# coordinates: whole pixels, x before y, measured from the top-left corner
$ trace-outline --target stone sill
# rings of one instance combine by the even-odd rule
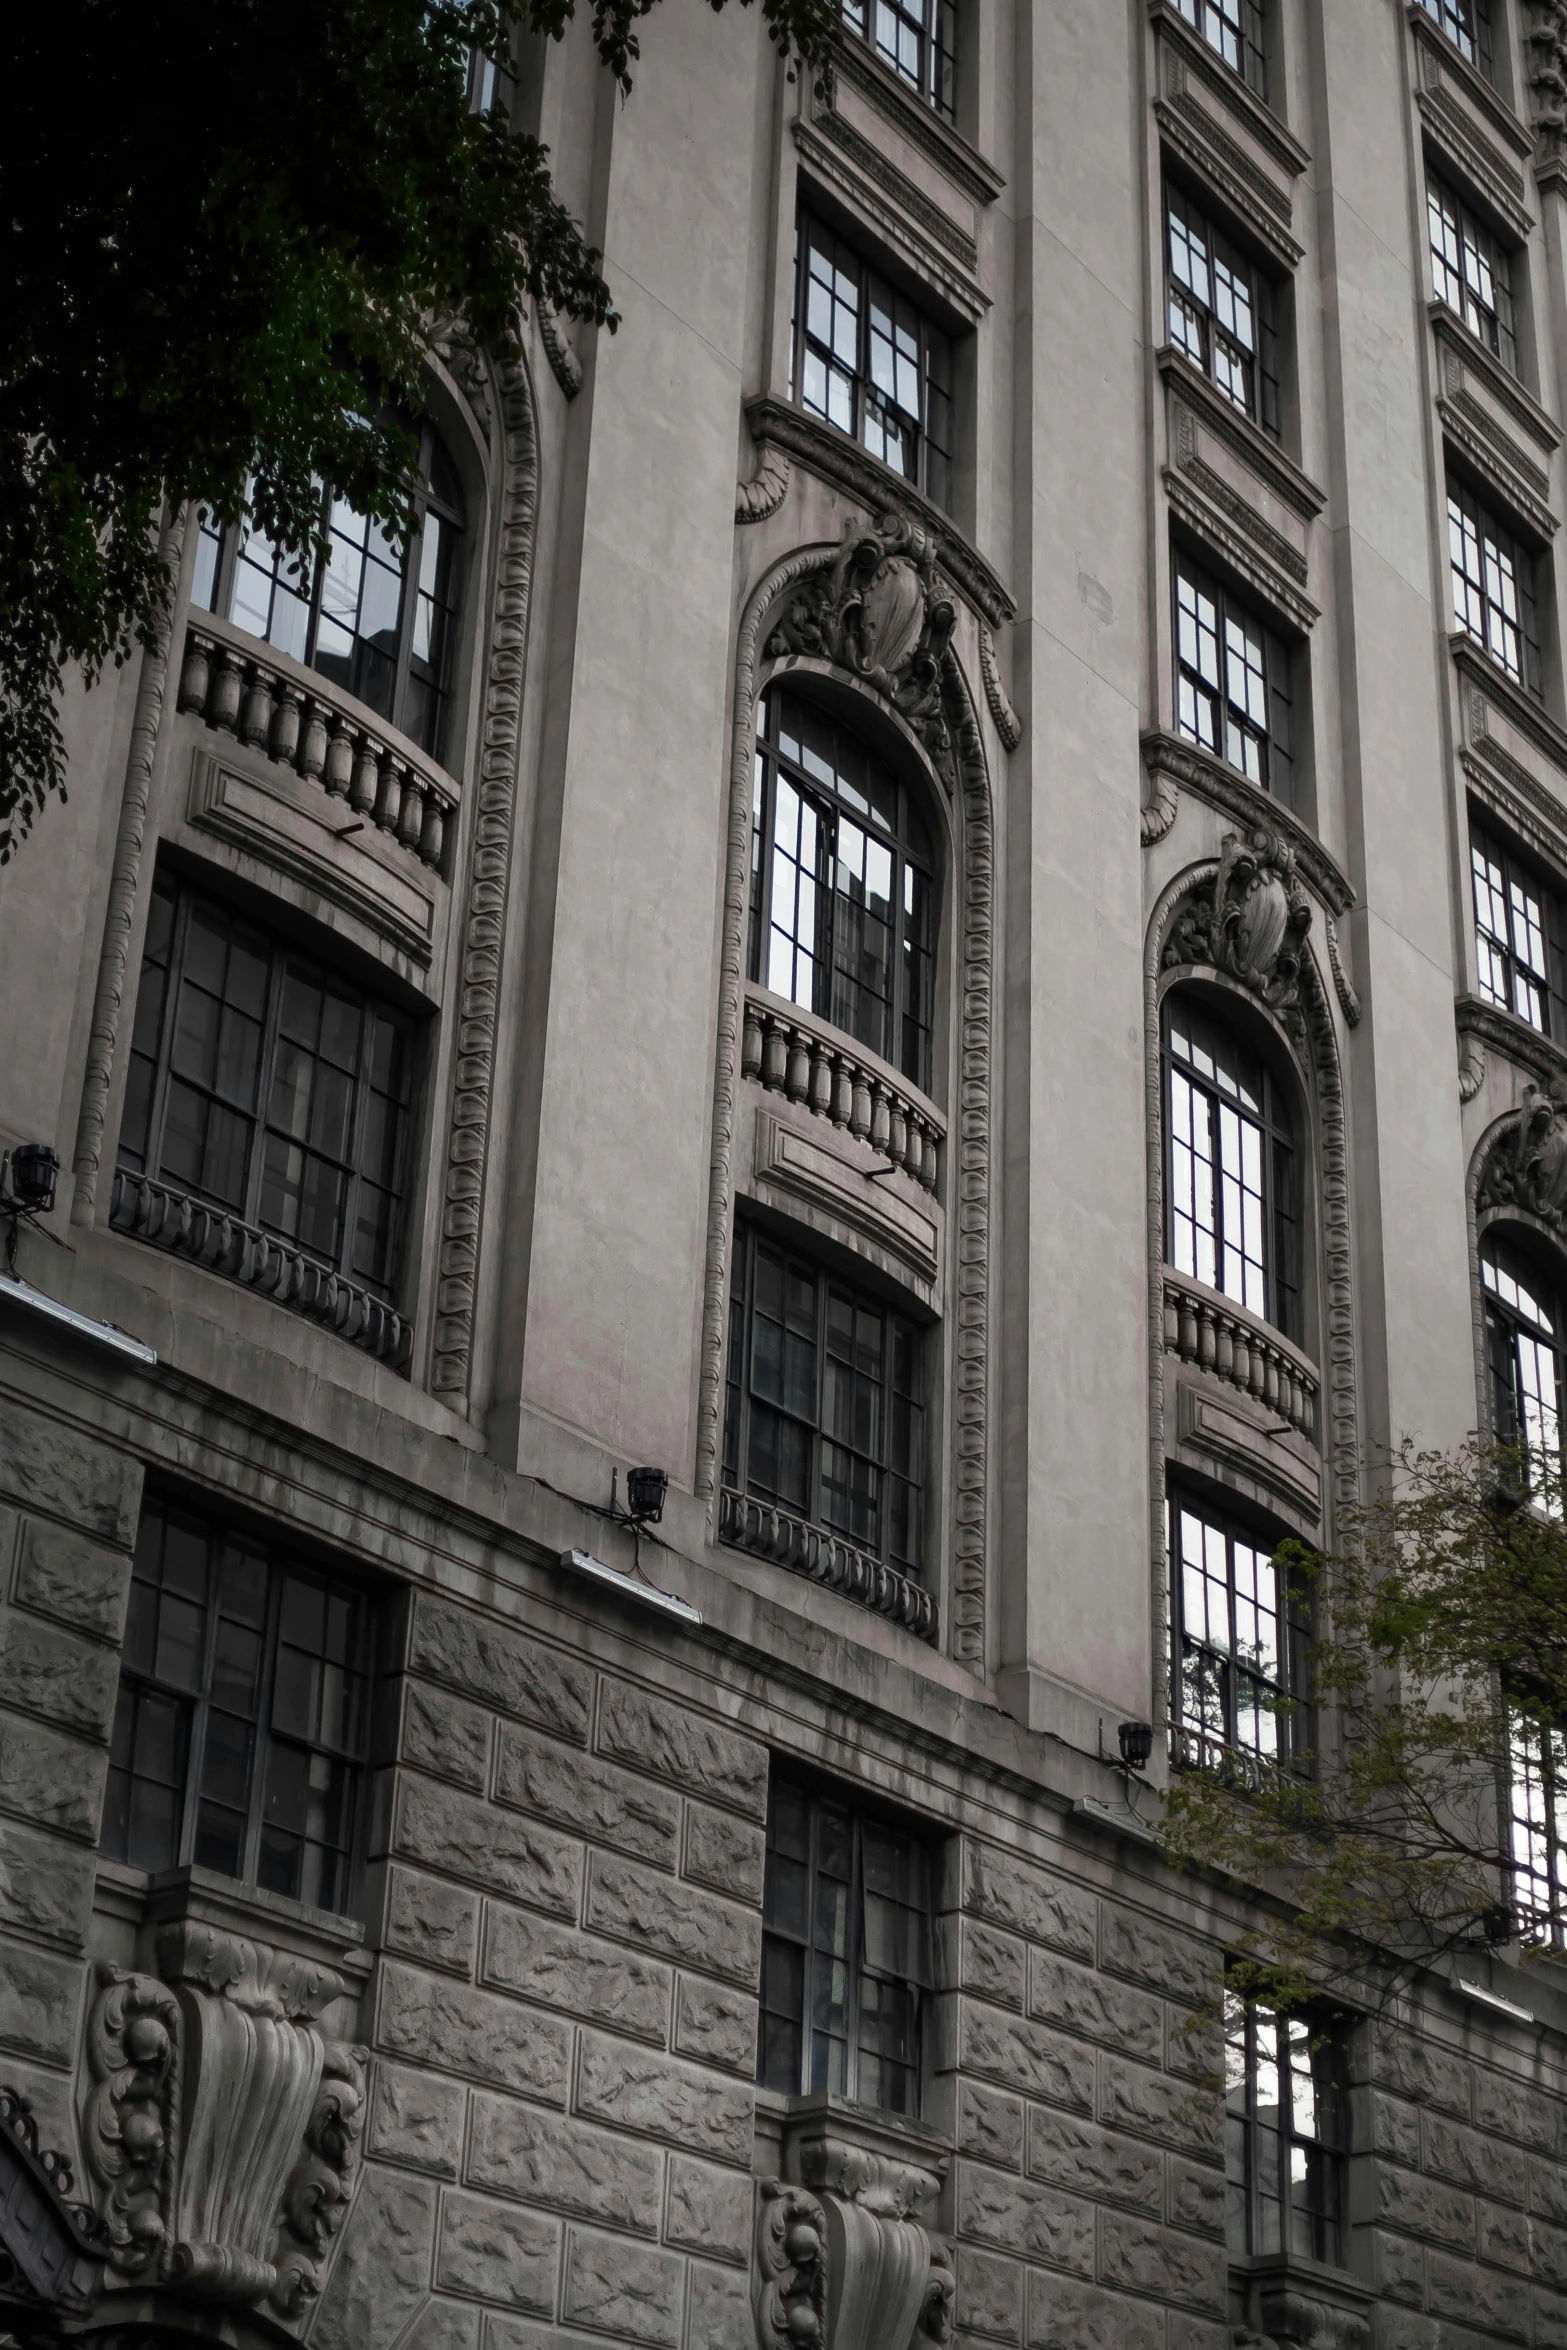
[[[1150,19],[1201,75],[1207,88],[1224,99],[1236,117],[1280,167],[1296,178],[1310,165],[1310,153],[1289,131],[1280,117],[1166,0],[1151,0]]]
[[[1467,633],[1455,630],[1447,637],[1456,670],[1484,694],[1494,698],[1510,720],[1567,776],[1567,733],[1540,701],[1517,682]]]
[[[1163,377],[1177,384],[1183,398],[1202,412],[1204,422],[1241,452],[1245,461],[1271,491],[1309,523],[1326,505],[1326,495],[1275,439],[1243,411],[1231,404],[1189,357],[1172,344],[1165,344],[1155,353],[1155,363]]]
[[[1434,298],[1426,307],[1437,341],[1446,343],[1485,384],[1495,400],[1515,418],[1547,453],[1553,452],[1562,440],[1561,428],[1518,377],[1514,375],[1446,303]]]
[[[1447,38],[1418,0],[1407,0],[1406,16],[1415,39],[1427,43],[1476,108],[1522,160],[1527,161],[1534,153],[1534,137],[1508,102],[1482,72]]]
[[[845,34],[835,64],[835,72],[864,94],[900,133],[937,163],[970,200],[985,207],[992,203],[1007,185],[1004,175],[930,105],[921,98],[856,35]]]
[[[363,1947],[367,1931],[360,1921],[192,1865],[141,1878],[145,1888],[143,1914],[153,1927],[182,1918],[203,1921],[248,1938],[258,1937],[281,1944],[294,1953],[319,1960],[351,1976],[368,1976],[374,1960]],[[118,1874],[125,1879],[138,1872],[122,1871]]]

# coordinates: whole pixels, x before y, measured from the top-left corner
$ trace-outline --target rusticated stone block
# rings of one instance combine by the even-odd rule
[[[1567,2167],[1530,2156],[1528,2160],[1528,2205],[1530,2211],[1550,2221],[1567,2223]]]
[[[1230,2327],[1220,2322],[1183,2313],[1171,2312],[1169,2319],[1168,2350],[1232,2350],[1234,2335]]]
[[[1029,1958],[1028,2014],[1158,2066],[1163,2056],[1164,2014],[1161,2002],[1093,1971],[1037,1948]]]
[[[1092,2204],[1028,2181],[1016,2179],[965,2160],[959,2160],[956,2204],[958,2233],[1016,2255],[1089,2277],[1094,2273],[1094,2212]]]
[[[20,1818],[96,1845],[100,1833],[107,1751],[15,1715],[0,1715],[0,1803]]]
[[[601,1693],[596,1744],[598,1753],[765,1823],[769,1767],[767,1749],[760,1743],[626,1683],[605,1678]]]
[[[956,2306],[965,2331],[1011,2345],[1021,2342],[1025,2271],[1017,2261],[964,2246],[956,2247],[955,2262],[957,2281]]]
[[[1522,2149],[1504,2144],[1437,2113],[1427,2112],[1422,2118],[1424,2167],[1457,2183],[1496,2198],[1522,2204],[1527,2192],[1527,2162]]]
[[[1166,2007],[1164,2062],[1167,2069],[1192,2080],[1213,2080],[1224,2072],[1224,2044],[1222,2022],[1210,2013],[1187,2014],[1178,2007]]]
[[[1100,1903],[1100,1964],[1106,1971],[1159,1990],[1189,2007],[1200,2007],[1214,1992],[1220,1964],[1218,1950],[1193,1933],[1175,1932],[1117,1903]]]
[[[656,2350],[680,2350],[684,2296],[684,2263],[677,2255],[617,2239],[590,2235],[573,2229],[568,2249],[562,2316],[572,2324]]]
[[[1378,2229],[1374,2232],[1376,2276],[1379,2291],[1386,2297],[1423,2307],[1425,2298],[1425,2249],[1419,2242]]]
[[[1537,2288],[1534,2293],[1534,2342],[1537,2350],[1567,2350],[1567,2300]]]
[[[1172,2225],[1197,2234],[1223,2236],[1225,2229],[1225,2187],[1221,2176],[1213,2170],[1197,2166],[1171,2154],[1167,2159],[1166,2201],[1165,2218]]]
[[[485,1711],[408,1676],[403,1681],[399,1756],[404,1762],[443,1778],[450,1779],[474,1792],[482,1792],[486,1784],[491,1716]]]
[[[1099,2110],[1102,2121],[1186,2150],[1217,2156],[1222,2142],[1222,2113],[1217,2096],[1199,2086],[1151,2072],[1115,2057],[1102,2058],[1099,2075]]]
[[[410,1773],[399,1777],[394,1848],[400,1856],[465,1879],[549,1914],[576,1921],[583,1863],[580,1848],[554,1832],[449,1787]]]
[[[366,2164],[359,2193],[349,2214],[310,2339],[325,2350],[364,2350],[369,2343],[395,2341],[429,2289],[438,2192],[431,2181]]]
[[[1101,2215],[1099,2250],[1099,2280],[1106,2285],[1185,2304],[1222,2317],[1227,2303],[1228,2264],[1223,2244],[1209,2244],[1124,2213],[1105,2210]]]
[[[1460,2338],[1453,2327],[1408,2309],[1394,2306],[1378,2312],[1377,2331],[1378,2350],[1466,2350],[1476,2339],[1465,2330]]]
[[[766,1841],[762,1828],[706,1806],[687,1803],[682,1871],[687,1878],[726,1894],[732,1899],[759,1907],[762,1899]]]
[[[583,2032],[577,2083],[576,2110],[590,2118],[748,2169],[754,2130],[755,2099],[753,2087],[692,2070],[663,2055],[591,2032]]]
[[[478,1897],[444,1882],[395,1865],[388,1874],[385,1935],[387,1945],[425,1963],[466,1977],[472,1970],[477,1941]]]
[[[81,1972],[80,1963],[27,1946],[0,1941],[0,2043],[50,2062],[68,2064],[74,2059]]]
[[[46,1718],[95,1740],[107,1742],[118,1686],[119,1656],[112,1652],[14,1609],[0,1610],[0,1701]]]
[[[1031,2176],[1093,2198],[1128,2204],[1158,2215],[1163,2206],[1164,2158],[1158,2150],[1135,2139],[1121,2137],[1094,2122],[1043,2107],[1030,2110],[1027,2166]]]
[[[60,1424],[9,1401],[0,1417],[0,1494],[81,1528],[105,1541],[128,1550],[134,1538],[143,1481],[142,1465],[100,1443],[80,1436]]]
[[[973,2080],[963,2079],[957,2085],[955,2137],[958,2150],[1012,2172],[1022,2169],[1024,2130],[1024,2107],[1018,2096],[991,2088]]]
[[[756,2338],[747,2279],[731,2269],[714,2267],[704,2263],[692,2263],[685,2350],[755,2350]]]
[[[662,2045],[669,2026],[671,1971],[665,1965],[603,1943],[572,1928],[542,1921],[493,1905],[488,1912],[481,1974],[487,1983]]]
[[[957,1955],[947,1957],[940,1979],[994,2005],[1021,2011],[1025,2004],[1027,1946],[1013,1937],[970,1918],[955,1913],[941,1921],[945,1947],[948,1937]]]
[[[1091,2285],[1037,2273],[1029,2278],[1027,2332],[1028,2350],[1165,2350],[1165,2320],[1163,2307],[1129,2300]]]
[[[1567,2233],[1538,2220],[1530,2220],[1531,2263],[1535,2275],[1546,2284],[1558,2290],[1567,2290]]]
[[[1428,2309],[1434,2314],[1456,2318],[1489,2333],[1527,2341],[1531,2330],[1531,2300],[1528,2284],[1495,2270],[1433,2250],[1427,2256]]]
[[[1473,2118],[1478,2127],[1495,2132],[1513,2145],[1524,2145],[1540,2153],[1556,2153],[1561,2135],[1561,2105],[1557,2100],[1481,2066],[1473,2070]]]
[[[490,2311],[483,2318],[483,2350],[584,2350],[582,2337],[574,2333],[569,2335],[553,2327],[542,2327],[521,2319]]]
[[[465,2181],[470,2186],[649,2235],[657,2233],[663,2160],[657,2150],[505,2098],[475,2091]]]
[[[1094,1904],[1090,1896],[1048,1875],[1044,1870],[994,1846],[965,1837],[962,1852],[962,1898],[964,1909],[982,1920],[1091,1963],[1094,1955]]]
[[[558,2221],[451,2189],[444,2195],[435,2281],[442,2289],[504,2308],[516,2308],[548,2316],[553,2314],[561,2230]]]
[[[123,1550],[106,1549],[55,1527],[31,1520],[24,1526],[15,1597],[23,1605],[115,1646],[121,1642],[132,1562]]]
[[[377,2063],[366,2149],[373,2157],[454,2179],[458,2176],[467,2092],[461,2082],[382,2061]]]
[[[752,1990],[759,1980],[761,1952],[760,1915],[720,1901],[676,1881],[656,1876],[637,1864],[596,1853],[591,1856],[586,1919],[591,1928],[623,1942]]]
[[[591,1670],[523,1635],[424,1593],[418,1595],[409,1637],[408,1667],[457,1691],[574,1742],[587,1743],[593,1684]]]
[[[1377,2166],[1377,2221],[1407,2234],[1423,2236],[1444,2245],[1472,2252],[1475,2234],[1473,2197],[1436,2180],[1425,2178],[1385,2163]]]
[[[474,2305],[432,2297],[420,2312],[399,2350],[477,2350],[483,2313]]]
[[[1516,2210],[1476,2198],[1477,2246],[1480,2259],[1500,2268],[1511,2268],[1526,2274],[1532,2265],[1529,2224],[1525,2215]]]
[[[565,2106],[573,2034],[570,2025],[533,2013],[514,2002],[450,1981],[428,1977],[400,1964],[388,1963],[383,1967],[377,2045],[392,2054],[414,2058],[436,2068],[512,2089],[547,2104]]]
[[[543,1817],[578,1834],[670,1868],[674,1867],[681,1809],[679,1798],[666,1790],[527,1731],[503,1728],[500,1736],[495,1788],[496,1800]]]
[[[1376,2081],[1423,2108],[1437,2107],[1467,2121],[1470,2117],[1470,2069],[1464,2061],[1429,2040],[1402,2029],[1385,2025],[1378,2027],[1373,2044]]]
[[[707,2165],[673,2153],[669,2160],[663,2235],[665,2242],[703,2257],[744,2265],[750,2260],[754,2192],[751,2178]]]
[[[1090,2049],[1049,2029],[963,1999],[960,2004],[958,2039],[959,2064],[962,2070],[988,2076],[1004,2086],[1053,2103],[1092,2109],[1095,2057]]]
[[[1351,2092],[1357,2142],[1417,2170],[1422,2164],[1421,2110],[1380,2090],[1358,2089]]]
[[[758,2002],[755,1997],[681,1974],[678,1981],[673,2046],[681,2054],[701,2062],[752,2077],[755,2071],[758,2033]]]

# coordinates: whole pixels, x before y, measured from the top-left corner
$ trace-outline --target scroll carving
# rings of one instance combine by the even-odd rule
[[[1567,1101],[1532,1084],[1525,1086],[1523,1107],[1503,1124],[1490,1147],[1481,1172],[1476,1204],[1482,1209],[1514,1206],[1536,1217],[1559,1234],[1567,1233]]]
[[[1484,1080],[1487,1064],[1486,1051],[1483,1043],[1472,1036],[1461,1036],[1459,1042],[1459,1092],[1461,1102],[1466,1104],[1474,1098]]]
[[[770,519],[782,506],[791,478],[791,463],[788,453],[764,441],[758,444],[758,468],[752,480],[737,484],[735,511],[736,524],[754,524]]]
[[[994,637],[988,626],[981,623],[979,630],[980,669],[987,703],[1004,748],[1010,753],[1018,748],[1022,738],[1023,726],[1007,695],[999,673]]]
[[[1296,872],[1293,847],[1278,834],[1260,826],[1224,837],[1215,881],[1194,890],[1174,925],[1164,951],[1165,968],[1207,963],[1255,993],[1273,1010],[1287,1015],[1298,1002],[1303,944],[1312,919],[1310,902]]]
[[[830,2122],[793,2141],[787,2157],[798,2179],[762,2183],[752,2295],[759,2350],[943,2350],[952,2341],[955,2280],[947,2248],[931,2238],[919,2214],[935,2200],[944,2168],[840,2136]]]
[[[541,297],[535,303],[536,318],[539,334],[552,372],[565,398],[572,401],[580,391],[583,380],[582,364],[575,351],[565,338],[554,313],[546,301]]]

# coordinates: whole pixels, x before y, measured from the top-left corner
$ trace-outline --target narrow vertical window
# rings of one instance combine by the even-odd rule
[[[1227,2235],[1232,2256],[1292,2254],[1329,2265],[1344,2265],[1347,2122],[1342,2038],[1327,2019],[1299,2013],[1281,2014],[1266,2005],[1225,1992]]]
[[[1514,374],[1518,373],[1511,255],[1459,196],[1432,171],[1427,172],[1428,226],[1435,294]]]
[[[1165,1058],[1167,1262],[1175,1269],[1216,1289],[1293,1337],[1299,1322],[1298,1226],[1293,1132],[1270,1072],[1232,1037],[1179,996],[1167,1006]]]
[[[869,266],[843,239],[812,218],[802,216],[797,233],[793,382],[800,405],[856,439],[874,456],[946,509],[951,507],[953,456],[953,367],[951,341],[913,302]]]
[[[1470,830],[1471,870],[1477,953],[1477,981],[1481,998],[1516,1014],[1541,1034],[1567,1042],[1567,972],[1564,968],[1563,912],[1558,897],[1526,865],[1472,820]]]
[[[1212,380],[1226,399],[1276,437],[1279,431],[1279,399],[1273,289],[1267,278],[1217,231],[1195,203],[1180,189],[1169,187],[1166,193],[1167,326],[1170,341]]]
[[[1168,1505],[1173,1634],[1173,1726],[1176,1757],[1186,1767],[1209,1768],[1236,1761],[1266,1766],[1310,1751],[1309,1693],[1310,1631],[1307,1600],[1276,1567],[1269,1544],[1198,1502],[1173,1493]]]
[[[1181,734],[1226,762],[1285,805],[1292,804],[1294,779],[1291,661],[1283,641],[1181,551],[1173,558],[1177,723]]]
[[[1260,98],[1268,96],[1261,0],[1174,0],[1178,11],[1232,70],[1237,73]]]
[[[1471,637],[1505,673],[1540,698],[1543,687],[1532,556],[1466,489],[1450,482],[1447,495],[1450,563],[1455,628]]]
[[[1560,1508],[1563,1318],[1559,1299],[1518,1252],[1495,1236],[1488,1236],[1480,1249],[1494,1433],[1497,1442],[1521,1450],[1526,1478],[1542,1487],[1553,1511]]]

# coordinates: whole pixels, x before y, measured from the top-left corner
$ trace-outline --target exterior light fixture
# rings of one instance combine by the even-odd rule
[[[1513,1919],[1511,1907],[1506,1904],[1496,1904],[1485,1909],[1480,1920],[1486,1944],[1494,1948],[1505,1946],[1513,1937]]]
[[[658,1523],[662,1517],[668,1486],[668,1473],[656,1467],[643,1466],[629,1469],[627,1475],[627,1517],[639,1527]]]
[[[30,1143],[15,1147],[0,1165],[0,1205],[17,1213],[29,1215],[47,1214],[53,1209],[60,1156],[50,1145]]]
[[[1140,1772],[1146,1769],[1151,1756],[1153,1741],[1152,1724],[1135,1721],[1124,1721],[1118,1725],[1118,1743],[1123,1764],[1130,1770]]]

